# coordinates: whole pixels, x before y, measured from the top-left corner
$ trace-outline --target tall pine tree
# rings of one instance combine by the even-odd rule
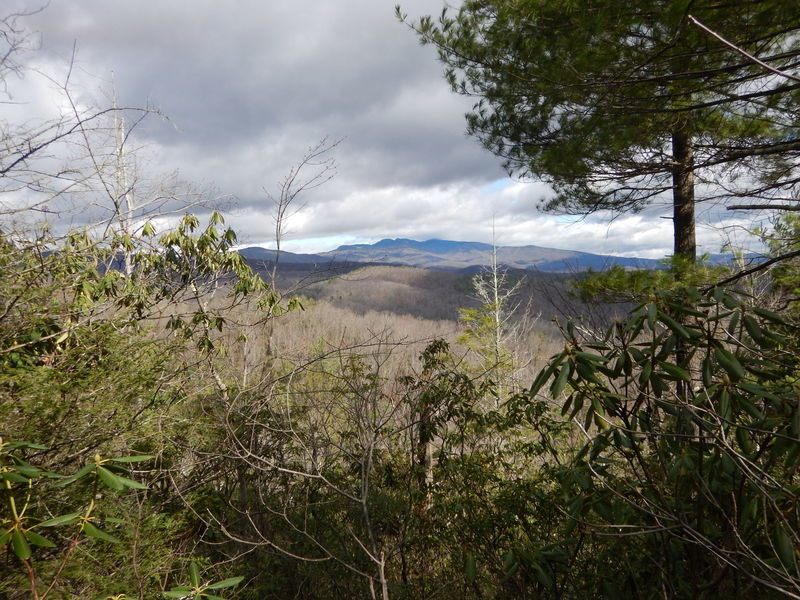
[[[792,3],[781,0],[719,2],[715,0],[654,0],[611,3],[603,0],[468,0],[455,12],[444,10],[438,20],[426,16],[413,25],[423,42],[436,45],[454,91],[477,99],[467,118],[469,132],[503,160],[511,173],[538,178],[551,183],[557,194],[543,205],[544,209],[582,215],[601,210],[636,211],[655,201],[672,199],[675,255],[695,258],[695,202],[739,198],[758,199],[763,203],[797,199],[798,161],[800,154],[800,83],[773,73],[736,52],[690,22],[690,14],[775,69],[792,73],[800,60],[800,14]]]

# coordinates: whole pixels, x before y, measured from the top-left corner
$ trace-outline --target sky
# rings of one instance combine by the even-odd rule
[[[159,111],[131,133],[148,179],[175,174],[218,200],[243,245],[274,246],[274,202],[286,177],[319,142],[334,146],[323,157],[332,160],[321,184],[296,196],[284,226],[283,249],[313,253],[352,243],[371,243],[383,238],[444,239],[552,247],[606,254],[658,258],[672,251],[671,209],[665,202],[637,215],[598,214],[583,218],[539,213],[537,203],[551,193],[545,183],[508,179],[498,159],[465,134],[465,115],[473,101],[450,92],[433,48],[420,45],[413,32],[395,18],[394,0],[50,0],[47,4],[30,0],[4,0],[4,5],[38,13],[19,21],[35,35],[37,50],[25,53],[25,78],[8,82],[15,104],[0,105],[0,119],[8,121],[64,110],[64,98],[58,84],[70,73],[69,88],[80,105],[106,105],[115,94],[120,106],[147,106]],[[698,236],[700,252],[718,252],[725,242],[747,243],[747,236],[729,214],[701,212]],[[442,11],[442,0],[401,0],[401,9],[412,19]],[[323,166],[305,165],[298,178],[302,182],[314,176]]]

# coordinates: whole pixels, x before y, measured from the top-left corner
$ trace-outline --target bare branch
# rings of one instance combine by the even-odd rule
[[[726,39],[722,36],[706,26],[697,19],[691,15],[688,15],[688,20],[695,25],[728,47],[754,63],[779,76],[793,81],[800,82],[800,77],[787,73],[768,64],[742,49]]]
[[[727,210],[774,210],[794,212],[800,212],[800,205],[790,205],[782,204],[778,205],[770,204],[749,204],[745,205],[734,205],[726,206]]]
[[[797,250],[766,260],[751,268],[739,272],[734,275],[729,277],[706,288],[702,291],[708,292],[717,287],[721,287],[736,281],[747,276],[757,272],[762,271],[777,263],[800,256],[800,250]]]

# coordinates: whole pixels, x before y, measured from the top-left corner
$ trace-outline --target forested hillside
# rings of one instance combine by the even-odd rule
[[[760,235],[770,257],[760,263],[710,266],[690,253],[687,229],[676,234],[676,257],[665,270],[595,272],[570,284],[566,275],[508,271],[496,264],[473,274],[374,265],[326,273],[247,261],[236,251],[237,237],[208,199],[172,181],[154,186],[150,205],[131,195],[133,139],[126,126],[153,113],[116,106],[86,108],[64,84],[64,112],[53,121],[3,123],[0,134],[0,592],[5,599],[372,599],[800,598],[800,345],[798,311],[800,221],[797,217],[799,16],[780,2],[735,5],[737,42],[776,65],[766,81],[759,64],[715,45],[689,26],[686,2],[620,6],[613,20],[597,2],[575,10],[549,1],[466,1],[455,17],[413,25],[452,61],[451,84],[465,68],[463,88],[500,104],[471,116],[470,124],[497,153],[551,174],[563,201],[618,202],[623,209],[648,200],[647,181],[661,191],[687,185],[688,172],[706,176],[722,161],[748,155],[751,192],[788,205]],[[570,72],[621,53],[616,86],[603,110],[617,118],[611,132],[597,115],[561,123],[576,128],[554,148],[528,146],[517,127],[548,101],[548,79],[567,75],[556,69],[534,75],[527,113],[493,86],[521,75],[502,61],[537,50],[541,38],[526,34],[528,26],[553,43],[553,56],[565,54],[559,36],[586,30],[604,39],[599,55],[577,54]],[[645,92],[672,97],[681,116],[739,94],[716,119],[705,112],[665,135],[661,111],[636,124],[622,117],[646,104]],[[312,148],[286,179],[275,208],[278,238],[283,212],[324,164],[325,144]],[[0,79],[13,89],[23,16],[0,19]],[[43,221],[61,202],[96,207],[97,221],[77,229]],[[553,91],[556,114],[600,83],[570,81]],[[680,145],[694,139],[704,163],[670,162],[663,134]],[[568,160],[563,151],[581,142],[594,146]],[[644,90],[632,64],[659,83]],[[697,1],[690,7],[715,15],[719,5]],[[507,31],[523,32],[501,44]]]

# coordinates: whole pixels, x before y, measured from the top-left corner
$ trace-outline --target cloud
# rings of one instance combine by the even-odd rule
[[[464,115],[472,102],[449,91],[432,47],[420,47],[414,34],[394,18],[394,0],[234,0],[225,3],[209,0],[51,0],[46,8],[24,22],[41,37],[40,51],[29,56],[31,67],[62,81],[75,44],[77,51],[70,84],[79,102],[107,104],[113,84],[122,105],[155,106],[170,119],[150,118],[135,132],[137,142],[148,146],[140,161],[152,176],[177,170],[182,178],[216,190],[219,197],[234,198],[238,207],[227,219],[249,243],[269,243],[274,228],[269,197],[308,148],[324,137],[343,140],[336,149],[337,178],[297,199],[306,207],[289,221],[287,241],[298,251],[304,239],[317,251],[321,243],[345,240],[373,241],[383,237],[442,238],[491,242],[493,220],[498,241],[509,246],[530,244],[627,255],[660,256],[671,249],[670,223],[657,211],[608,220],[608,214],[577,220],[539,214],[535,206],[552,192],[545,184],[516,182],[506,178],[497,159],[464,134]],[[8,120],[65,109],[54,84],[31,71],[25,81],[13,83],[26,102]],[[439,0],[403,0],[403,10],[412,16],[440,12]],[[34,1],[14,0],[16,7],[32,8],[42,5]],[[712,233],[702,231],[702,240],[715,248]]]

